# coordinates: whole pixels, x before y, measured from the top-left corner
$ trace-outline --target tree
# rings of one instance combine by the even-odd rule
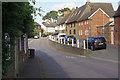
[[[8,69],[8,65],[7,65],[9,61],[7,60],[9,56],[8,55],[10,51],[9,50],[9,46],[7,45],[11,44],[9,45],[13,46],[15,45],[14,41],[15,43],[15,38],[17,38],[21,36],[21,35],[27,33],[25,34],[29,34],[28,35],[32,33],[34,29],[34,22],[32,14],[36,15],[38,15],[36,14],[41,15],[40,12],[36,13],[36,11],[41,11],[41,7],[39,8],[35,8],[31,5],[30,4],[29,2],[3,2],[2,5],[2,36],[4,37],[4,34],[7,33],[8,33],[12,41],[3,40],[5,39],[3,38],[2,43],[2,74],[5,75]],[[33,0],[33,4],[35,1]],[[12,52],[11,54],[13,54]]]
[[[42,19],[45,21],[45,20],[49,20],[51,23],[52,21],[55,22],[56,21],[58,16],[59,16],[58,14],[59,12],[60,16],[65,16],[64,15],[64,12],[68,10],[71,12],[72,11],[68,8],[63,8],[65,9],[61,9],[57,11],[51,11],[47,13],[46,13],[45,17],[44,15]]]
[[[52,22],[56,21],[58,16],[58,12],[56,11],[52,11],[48,12],[42,19],[45,20],[50,20],[48,21]]]
[[[68,8],[66,8],[58,10],[58,13],[61,15],[59,16],[64,16],[64,12],[68,10],[71,12],[72,11]]]

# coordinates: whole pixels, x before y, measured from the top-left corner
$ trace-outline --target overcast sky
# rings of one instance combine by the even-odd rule
[[[87,0],[36,0],[36,4],[35,7],[40,7],[41,5],[42,9],[43,10],[46,12],[42,13],[43,16],[48,12],[52,10],[57,10],[62,9],[67,7],[71,9],[72,9],[72,7],[76,8],[78,6],[79,7],[85,4]],[[90,2],[97,2],[104,3],[102,2],[108,3],[112,3],[114,10],[117,10],[118,6],[118,3],[120,0],[100,0],[102,1],[98,0],[90,0]],[[37,16],[35,21],[39,23],[43,22],[42,19],[42,17],[38,16]]]

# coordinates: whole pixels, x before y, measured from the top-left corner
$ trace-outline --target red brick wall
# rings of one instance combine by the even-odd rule
[[[87,20],[81,21],[83,22],[83,26],[81,26],[81,23],[79,27],[78,25],[78,33],[79,35],[79,30],[82,30],[83,35],[78,37],[80,38],[78,39],[82,40],[86,39],[87,36],[85,36],[85,29],[87,28],[89,31],[89,37],[90,35],[90,24],[91,26],[91,36],[97,36],[97,28],[95,27],[102,26],[103,26],[103,14],[101,14],[102,12],[103,11],[99,10],[92,16],[92,20],[89,20],[89,24],[85,25],[85,21]],[[104,24],[110,21],[109,20],[110,18],[108,16],[104,15]]]
[[[120,17],[116,17],[115,20],[114,35],[114,41],[115,45],[118,45],[118,42],[120,46]],[[116,33],[116,31],[117,31],[117,32]]]

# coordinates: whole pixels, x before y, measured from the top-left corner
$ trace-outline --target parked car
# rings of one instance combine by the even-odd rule
[[[42,37],[47,37],[47,34],[42,34]]]
[[[39,37],[39,35],[34,35],[34,39],[38,39]]]
[[[61,38],[62,40],[63,41],[66,35],[65,33],[60,33],[58,34],[58,38],[61,42]]]
[[[85,41],[86,48],[87,46],[87,40],[88,38],[88,48],[92,48],[90,49],[94,51],[96,49],[97,49],[101,48],[106,49],[106,45],[107,45],[106,41],[104,37],[88,37]]]
[[[72,38],[74,41],[74,45],[76,42],[76,38],[72,35],[66,35],[65,38],[66,43],[70,43],[71,45],[72,42]]]
[[[52,36],[53,39],[58,39],[58,34],[60,33],[53,33]]]

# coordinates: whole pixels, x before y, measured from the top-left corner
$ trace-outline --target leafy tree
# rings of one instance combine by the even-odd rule
[[[8,67],[8,61],[6,60],[8,57],[9,52],[8,48],[9,49],[8,45],[9,43],[12,47],[13,45],[14,47],[15,43],[13,43],[16,37],[17,38],[21,36],[21,35],[25,33],[29,35],[32,34],[32,33],[34,29],[34,20],[32,14],[36,15],[34,16],[39,15],[40,15],[42,14],[38,11],[42,11],[40,6],[40,8],[33,8],[35,7],[29,4],[31,3],[27,2],[3,2],[2,5],[2,35],[4,38],[4,34],[7,33],[10,35],[11,41],[9,42],[3,39],[2,42],[2,74],[5,75],[7,71]],[[33,0],[32,1],[35,5],[35,0]]]
[[[66,8],[58,10],[58,13],[61,15],[59,16],[64,16],[64,12],[68,10],[71,12],[72,11],[68,8]]]
[[[68,8],[63,8],[65,9],[61,9],[57,11],[51,11],[45,14],[47,15],[43,16],[42,20],[43,18],[44,22],[45,20],[49,20],[51,23],[53,19],[54,23],[57,19],[58,15],[59,12],[60,16],[64,16],[64,11],[65,11],[69,10],[70,12],[72,11]]]
[[[53,20],[53,23],[56,19],[57,21],[58,12],[56,11],[51,11],[47,13],[42,19],[45,20],[49,20],[51,23]]]

